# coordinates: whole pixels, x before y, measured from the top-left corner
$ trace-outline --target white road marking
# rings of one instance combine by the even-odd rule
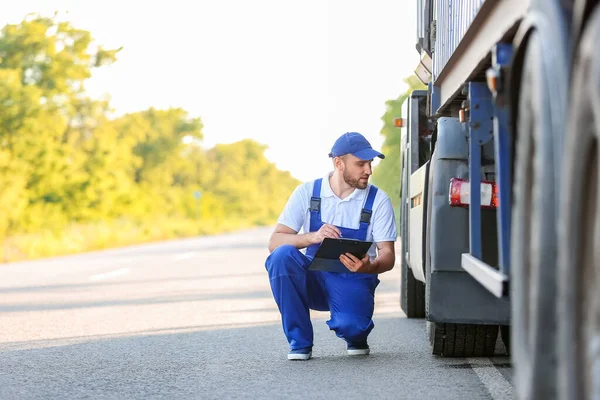
[[[89,278],[89,279],[93,281],[98,280],[102,280],[112,278],[123,275],[127,274],[131,271],[130,270],[129,268],[123,268],[105,273],[94,275]]]
[[[182,260],[189,259],[195,256],[195,253],[193,252],[185,252],[187,253],[177,254],[179,255],[175,256],[175,260]]]
[[[474,371],[480,380],[488,390],[494,400],[509,399],[513,399],[513,388],[512,386],[493,364],[489,358],[468,358],[468,361]]]

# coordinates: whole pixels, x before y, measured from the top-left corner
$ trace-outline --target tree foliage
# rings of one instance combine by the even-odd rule
[[[105,49],[95,43],[90,32],[74,28],[69,23],[31,14],[20,23],[5,26],[0,32],[0,193],[0,239],[49,230],[57,234],[73,223],[88,224],[112,220],[144,221],[178,219],[214,223],[220,219],[235,218],[243,225],[273,223],[298,180],[279,170],[264,157],[265,146],[250,140],[204,149],[201,145],[203,137],[201,119],[190,115],[181,108],[143,110],[115,118],[110,117],[110,105],[107,101],[88,98],[84,85],[94,69],[115,63],[120,49]],[[201,200],[194,197],[194,193],[201,193]]]

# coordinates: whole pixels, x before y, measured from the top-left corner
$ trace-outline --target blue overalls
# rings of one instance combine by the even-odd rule
[[[266,260],[266,265],[274,298],[282,316],[283,329],[292,351],[313,346],[313,331],[309,309],[331,312],[331,318],[326,322],[330,329],[335,331],[337,336],[346,340],[349,345],[358,345],[366,343],[369,334],[374,326],[372,319],[374,308],[374,293],[379,281],[377,275],[357,273],[341,273],[307,270],[319,246],[315,244],[308,247],[305,255],[292,245],[283,245],[275,249]],[[360,224],[358,229],[339,227],[343,238],[366,240],[367,232],[372,212],[373,203],[378,189],[371,185],[364,207],[360,216]],[[318,179],[314,183],[310,207],[310,232],[318,231],[323,224],[321,219],[320,196],[322,179]]]

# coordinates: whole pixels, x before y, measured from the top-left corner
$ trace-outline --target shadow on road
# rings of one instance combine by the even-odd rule
[[[437,358],[430,355],[424,333],[425,325],[423,320],[409,320],[396,316],[375,318],[375,328],[369,340],[374,353],[367,357],[351,358],[345,355],[345,343],[329,331],[322,320],[314,321],[315,335],[314,358],[307,362],[290,362],[286,360],[287,344],[278,323],[259,326],[211,326],[185,327],[186,332],[142,331],[123,336],[83,337],[30,343],[33,348],[7,349],[0,349],[0,398],[134,398],[138,399],[157,398],[278,398],[285,399],[294,398],[329,399],[333,398],[430,399],[471,399],[490,398],[486,390],[466,360]],[[508,378],[507,357],[500,357],[493,360]]]

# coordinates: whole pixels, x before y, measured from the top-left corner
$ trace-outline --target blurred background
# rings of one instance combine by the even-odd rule
[[[324,176],[332,167],[327,155],[335,139],[346,131],[362,132],[388,158],[376,164],[373,182],[387,192],[397,207],[399,201],[400,131],[392,125],[409,90],[419,87],[413,72],[418,63],[414,4],[395,0],[345,1],[118,1],[21,0],[3,6],[0,24],[0,259],[4,262],[73,253],[145,242],[216,233],[274,224],[289,195],[299,183]]]

